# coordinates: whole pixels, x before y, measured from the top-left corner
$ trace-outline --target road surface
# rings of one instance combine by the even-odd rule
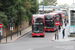
[[[29,33],[26,35],[25,35],[17,40],[11,43],[4,44],[0,44],[0,50],[75,50],[75,41],[59,42],[52,41],[50,40],[53,35],[55,32],[47,32],[45,33],[45,37],[32,37],[31,31],[30,33]]]

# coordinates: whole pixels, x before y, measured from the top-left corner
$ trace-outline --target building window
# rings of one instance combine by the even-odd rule
[[[75,11],[71,11],[71,25],[75,25]]]

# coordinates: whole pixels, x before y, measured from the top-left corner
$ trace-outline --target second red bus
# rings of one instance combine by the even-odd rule
[[[57,28],[55,24],[56,21],[59,21],[59,17],[58,13],[51,13],[47,14],[44,14],[44,19],[45,27],[45,31],[56,31]]]

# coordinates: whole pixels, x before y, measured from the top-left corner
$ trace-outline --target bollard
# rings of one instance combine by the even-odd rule
[[[20,29],[20,36],[21,34],[21,27]]]
[[[18,37],[18,33],[17,31],[17,35]]]
[[[6,43],[7,41],[7,33],[6,35]]]

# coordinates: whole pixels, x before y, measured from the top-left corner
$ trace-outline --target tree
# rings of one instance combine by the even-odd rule
[[[44,4],[45,6],[52,5],[56,5],[57,4],[57,0],[44,0]],[[43,2],[41,2],[40,5],[43,5]]]
[[[57,0],[49,0],[48,5],[56,5],[57,4]]]
[[[3,27],[8,26],[9,26],[8,22],[9,24],[8,20],[9,21],[7,18],[7,14],[6,16],[4,12],[0,12],[0,23],[4,24],[3,25]]]
[[[3,21],[1,20],[0,21],[3,25],[4,27],[8,27],[10,22],[10,18],[13,17],[15,21],[15,17],[18,15],[16,15],[17,11],[15,8],[18,0],[14,1],[16,0],[9,1],[11,0],[0,0],[0,8],[1,16],[0,14],[1,19],[4,19]],[[14,14],[13,12],[14,10]],[[5,18],[3,18],[3,17],[4,17]]]
[[[39,5],[37,1],[37,0],[36,1],[36,8],[35,6],[34,2],[35,4],[35,0],[0,0],[0,14],[1,12],[0,19],[0,23],[1,23],[5,26],[3,27],[8,27],[11,21],[11,17],[13,17],[14,23],[14,25],[20,24],[20,15],[18,14],[21,14],[21,21],[26,20],[32,21],[31,20],[32,14],[36,13],[35,12],[35,8],[37,13],[38,11],[38,9]],[[4,22],[3,20],[4,18]],[[31,23],[31,22],[30,21],[30,23]]]
[[[39,6],[38,0],[30,0],[25,2],[24,1],[23,5],[26,9],[26,16],[28,16],[29,22],[31,25],[32,14],[36,14],[38,12]]]
[[[61,7],[62,6],[68,6],[68,4],[64,3],[66,4],[61,4],[57,5]]]

